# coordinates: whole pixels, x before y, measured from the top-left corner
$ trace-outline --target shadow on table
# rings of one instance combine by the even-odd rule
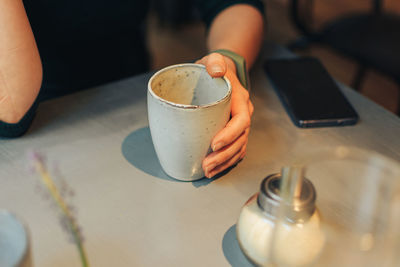
[[[183,182],[178,180],[174,179],[169,176],[163,171],[156,154],[152,141],[149,127],[145,127],[137,130],[129,134],[124,140],[122,144],[122,153],[126,160],[132,165],[146,173],[155,177],[173,182]],[[193,186],[198,187],[205,186],[215,180],[219,178],[229,171],[230,169],[218,175],[212,179],[205,178],[192,182]]]
[[[149,127],[145,127],[137,130],[129,134],[124,140],[122,144],[122,152],[126,160],[131,164],[137,168],[152,176],[166,180],[174,182],[178,182],[179,181],[170,177],[163,171],[156,154],[151,138],[150,131]]]
[[[254,266],[245,256],[241,250],[238,243],[236,233],[236,224],[232,226],[231,226],[225,234],[223,238],[222,245],[223,250],[225,258],[227,259],[231,266],[236,267],[254,267]]]

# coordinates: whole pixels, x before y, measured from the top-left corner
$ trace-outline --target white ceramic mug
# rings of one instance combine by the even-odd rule
[[[30,254],[29,237],[26,228],[17,217],[13,214],[5,210],[0,210],[0,266],[5,267],[31,267],[32,265]]]
[[[207,72],[204,66],[199,64],[180,64],[167,67],[154,74],[148,82],[148,92],[147,96],[149,125],[154,146],[161,166],[168,175],[178,180],[191,181],[204,177],[202,166],[202,161],[211,150],[210,146],[212,138],[225,126],[230,117],[231,87],[230,82],[225,78],[212,78]]]

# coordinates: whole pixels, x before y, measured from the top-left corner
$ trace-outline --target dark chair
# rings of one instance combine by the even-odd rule
[[[292,0],[290,8],[291,16],[295,25],[301,32],[304,35],[289,45],[289,49],[298,49],[305,48],[312,43],[319,43],[332,48],[336,51],[356,61],[359,66],[352,85],[354,89],[359,90],[367,69],[374,69],[394,80],[400,87],[400,16],[382,11],[382,0],[371,0],[371,11],[367,13],[356,13],[343,16],[327,24],[318,31],[312,30],[306,20],[309,15],[306,17],[301,14],[299,0]],[[397,113],[400,115],[400,92],[399,90],[398,105]],[[312,0],[308,0],[308,7],[311,7]]]

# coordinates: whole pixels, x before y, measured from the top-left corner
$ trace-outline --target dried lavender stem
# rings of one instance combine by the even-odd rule
[[[80,253],[81,262],[83,267],[89,267],[89,265],[86,254],[81,237],[79,233],[78,227],[69,209],[65,203],[58,189],[54,183],[51,177],[43,164],[40,160],[35,160],[36,168],[40,175],[43,183],[48,189],[51,195],[65,216],[66,216],[68,225],[72,232],[74,240],[78,247],[79,255]]]

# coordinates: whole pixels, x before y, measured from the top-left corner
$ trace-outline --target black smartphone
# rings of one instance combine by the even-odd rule
[[[271,59],[266,61],[264,65],[264,69],[287,112],[296,126],[301,127],[316,127],[337,126],[354,125],[358,120],[358,115],[346,98],[336,83],[318,59],[311,57],[300,57],[291,59]]]

